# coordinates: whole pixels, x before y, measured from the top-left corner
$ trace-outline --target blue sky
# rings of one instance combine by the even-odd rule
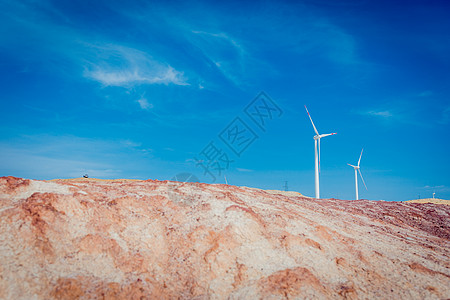
[[[446,1],[309,0],[293,2],[267,1],[258,2],[226,1],[221,3],[198,1],[0,1],[0,176],[10,175],[36,179],[79,177],[86,173],[91,177],[106,178],[170,179],[181,172],[193,173],[201,182],[209,182],[224,183],[224,175],[230,184],[281,190],[286,180],[289,188],[310,196],[314,196],[314,132],[304,108],[306,104],[320,133],[338,132],[322,140],[321,171],[321,197],[354,199],[354,172],[346,163],[355,164],[364,146],[361,168],[368,190],[360,189],[360,198],[376,200],[405,200],[428,197],[435,191],[438,198],[450,199],[449,151],[450,107],[450,3]],[[264,126],[260,127],[244,110],[249,105],[263,103],[257,96],[262,90],[280,110],[265,111]],[[226,140],[236,124],[246,127],[251,140],[241,137],[238,154],[231,150],[238,141]]]

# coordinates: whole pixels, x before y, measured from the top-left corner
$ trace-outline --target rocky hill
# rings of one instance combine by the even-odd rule
[[[90,179],[38,181],[3,176],[0,180],[0,299],[297,299],[441,299],[450,298],[450,205],[371,201],[317,200],[294,193],[285,193],[243,187],[147,180],[143,181],[118,180],[104,181]]]
[[[430,203],[441,204],[450,205],[450,200],[439,199],[435,198],[424,198],[426,199],[421,199],[409,200],[405,202],[418,203]]]

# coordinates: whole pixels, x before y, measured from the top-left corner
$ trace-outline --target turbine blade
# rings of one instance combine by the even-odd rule
[[[362,157],[363,149],[362,149],[359,160],[358,161],[358,167],[360,165],[361,157]]]
[[[348,163],[347,162],[348,165],[354,168],[357,166],[352,165]]]
[[[319,135],[319,134],[316,128],[310,115],[308,110],[307,109],[306,105],[305,104],[305,108],[310,119],[313,127],[316,134]]]
[[[324,134],[320,135],[320,138],[328,136],[338,134],[336,133],[331,133],[329,134]]]
[[[360,176],[367,191],[367,187],[365,183],[361,172],[360,169],[358,169]]]

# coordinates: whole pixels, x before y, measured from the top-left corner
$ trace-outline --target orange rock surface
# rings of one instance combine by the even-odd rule
[[[450,299],[450,206],[445,205],[374,201],[316,200],[297,193],[280,193],[243,187],[162,181],[96,180],[89,179],[38,181],[3,176],[0,180],[0,299],[287,299]]]

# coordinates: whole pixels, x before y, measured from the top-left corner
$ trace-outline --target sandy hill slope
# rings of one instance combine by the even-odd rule
[[[450,299],[450,206],[446,205],[367,201],[317,200],[294,193],[284,194],[242,187],[159,181],[132,181],[124,180],[104,181],[87,179],[44,181],[36,181],[2,176],[0,183],[0,299],[290,299]]]
[[[443,204],[450,205],[450,200],[446,200],[434,198],[427,198],[425,199],[419,199],[406,201],[406,202],[415,203],[426,203]]]

